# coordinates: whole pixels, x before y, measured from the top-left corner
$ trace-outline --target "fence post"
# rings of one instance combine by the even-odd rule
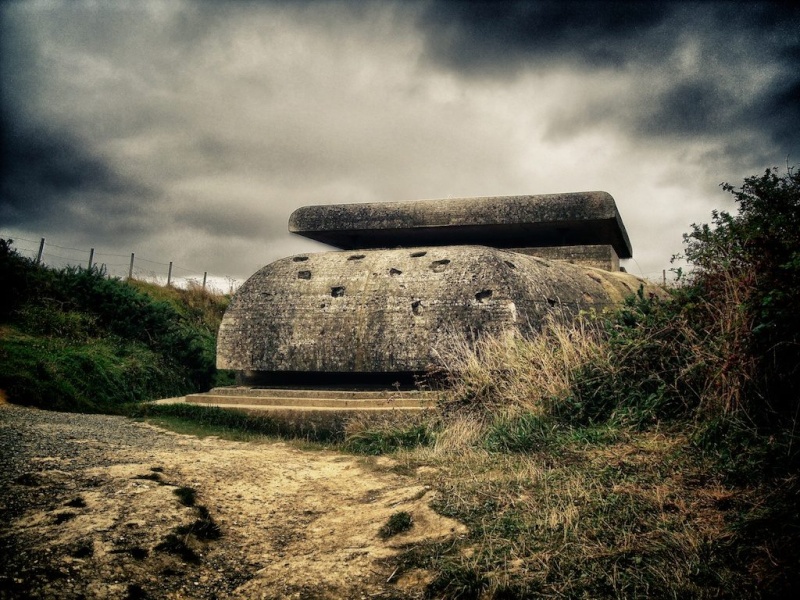
[[[42,258],[45,245],[45,239],[43,236],[41,239],[37,257],[36,262],[37,264],[41,264]]]
[[[662,283],[665,287],[666,285],[666,271],[664,268],[662,271]]]
[[[131,256],[129,270],[128,279],[132,279],[134,263],[134,253],[131,253]]]
[[[205,291],[206,287],[207,276],[207,272],[204,272],[202,287],[203,291]]]
[[[167,282],[167,286],[168,288],[171,284],[171,280],[173,267],[173,261],[170,261],[169,264],[168,277]]]
[[[95,249],[91,247],[90,251],[88,265],[88,270],[92,269],[94,253]]]

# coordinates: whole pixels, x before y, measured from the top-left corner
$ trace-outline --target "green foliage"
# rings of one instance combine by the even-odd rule
[[[433,443],[434,437],[429,425],[425,422],[405,422],[395,423],[391,422],[377,422],[368,424],[356,431],[346,432],[343,448],[350,452],[367,455],[383,455],[402,449],[409,449],[420,446],[426,446]]]
[[[403,511],[399,511],[392,514],[384,525],[380,528],[378,534],[381,539],[387,539],[410,529],[413,525],[413,519],[410,513]]]
[[[523,413],[519,415],[498,417],[489,427],[484,439],[484,444],[487,450],[502,452],[531,452],[545,449],[552,442],[557,425],[553,420],[531,413]]]
[[[13,402],[63,410],[106,411],[121,403],[177,395],[209,389],[221,378],[215,367],[215,334],[228,300],[199,290],[161,290],[158,286],[109,278],[99,269],[68,268],[56,271],[38,265],[14,252],[10,241],[0,240],[0,274],[7,291],[0,300],[0,386]]]
[[[713,323],[720,306],[733,305],[737,309],[733,321],[739,321],[739,344],[731,359],[740,370],[743,356],[755,363],[746,391],[745,408],[752,417],[760,421],[784,419],[796,413],[800,403],[800,315],[796,302],[800,294],[800,173],[790,168],[781,176],[776,169],[767,169],[763,175],[746,178],[740,189],[724,183],[723,188],[732,194],[738,208],[738,215],[714,211],[712,225],[694,225],[685,238],[685,256],[696,268],[690,279],[691,288],[705,301],[703,310],[695,310],[695,316],[702,322]]]
[[[705,457],[712,460],[716,468],[726,482],[738,485],[773,479],[779,479],[800,471],[800,435],[793,427],[773,428],[767,436],[741,414],[707,420],[699,423],[692,437],[693,446]]]
[[[762,427],[780,429],[795,419],[800,407],[800,315],[796,305],[800,292],[800,177],[790,169],[783,177],[768,169],[763,176],[747,178],[740,190],[726,184],[722,187],[733,194],[739,213],[714,212],[712,225],[694,225],[685,238],[685,257],[695,268],[668,300],[645,296],[641,289],[615,314],[598,317],[607,350],[576,368],[570,394],[553,402],[552,409],[558,417],[577,425],[610,422],[645,428],[668,422],[740,417]]]
[[[570,393],[552,403],[551,410],[561,420],[574,425],[583,426],[594,423],[612,422],[643,428],[662,422],[689,417],[701,402],[700,393],[704,368],[695,353],[694,335],[681,316],[678,303],[654,297],[646,297],[641,288],[637,294],[628,298],[620,310],[609,315],[595,316],[600,324],[606,351],[576,368]]]
[[[72,342],[59,338],[32,336],[11,330],[0,337],[0,386],[12,401],[57,410],[91,412],[106,411],[123,402],[131,402],[180,394],[184,388],[183,382],[175,379],[170,365],[159,355],[140,343],[126,343],[119,340],[93,340],[85,342]]]

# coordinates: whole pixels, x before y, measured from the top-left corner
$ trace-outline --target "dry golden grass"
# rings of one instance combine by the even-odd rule
[[[515,328],[496,335],[487,335],[471,341],[462,335],[452,335],[445,347],[437,349],[442,369],[447,375],[448,392],[445,397],[445,404],[457,405],[468,403],[471,409],[494,413],[500,411],[513,414],[522,411],[538,414],[545,412],[551,403],[563,398],[571,390],[575,371],[587,362],[601,360],[606,349],[597,324],[586,318],[578,318],[570,323],[556,317],[545,319],[540,330],[522,333]]]

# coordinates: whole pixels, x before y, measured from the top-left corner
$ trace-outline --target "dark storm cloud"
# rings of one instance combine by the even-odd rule
[[[612,1],[606,2],[528,1],[489,2],[435,1],[421,15],[420,24],[428,32],[428,47],[436,59],[461,72],[475,72],[483,74],[514,73],[530,66],[531,61],[574,62],[588,67],[605,66],[621,67],[629,62],[647,58],[664,45],[672,43],[669,38],[658,32],[658,28],[674,10],[669,3]]]
[[[41,74],[47,71],[43,48],[8,18],[7,10],[14,5],[0,6],[0,118],[0,224],[7,227],[21,225],[54,232],[92,231],[94,239],[116,241],[141,233],[146,226],[146,210],[157,194],[155,190],[130,176],[120,172],[101,151],[71,128],[69,123],[43,115],[40,106],[46,96]],[[108,119],[98,118],[93,121],[98,125]],[[67,109],[71,99],[62,98]],[[55,104],[53,111],[57,113],[61,108]],[[117,122],[125,121],[122,114]]]
[[[118,173],[76,137],[65,131],[32,126],[4,118],[0,135],[0,223],[11,226],[22,223],[59,229],[69,228],[72,221],[103,220],[109,223],[125,223],[132,229],[154,193],[146,186]],[[131,198],[139,199],[138,203],[129,202]]]
[[[551,136],[570,135],[593,122],[611,121],[618,129],[640,137],[728,136],[733,147],[754,134],[782,147],[785,152],[797,151],[800,133],[800,9],[787,3],[693,2],[590,2],[572,1],[462,2],[436,1],[422,13],[419,22],[432,61],[468,77],[507,78],[560,66],[596,73],[600,69],[632,77],[632,83],[625,98],[593,99],[590,89],[576,115],[567,111],[549,127]],[[743,78],[756,75],[763,70],[763,80],[756,84]]]
[[[652,235],[654,212],[679,244],[681,228],[708,213],[720,179],[734,180],[781,161],[797,138],[800,46],[797,11],[766,3],[377,1],[231,2],[173,0],[121,3],[47,0],[12,3],[0,1],[0,109],[3,115],[0,224],[32,239],[62,231],[76,234],[62,245],[85,247],[109,239],[122,251],[167,256],[184,265],[230,264],[228,273],[247,274],[259,263],[301,250],[302,240],[285,231],[289,213],[304,204],[609,189],[623,206],[632,240],[647,240],[653,265],[674,253]]]

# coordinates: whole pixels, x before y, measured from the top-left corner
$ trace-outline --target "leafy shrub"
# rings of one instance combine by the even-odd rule
[[[689,417],[701,402],[706,370],[702,355],[697,352],[699,343],[694,332],[680,314],[680,306],[673,301],[645,296],[641,288],[636,295],[627,298],[619,312],[597,318],[602,333],[601,340],[606,350],[575,368],[570,394],[552,406],[553,412],[564,421],[579,425],[612,421],[643,427],[663,421]]]
[[[790,168],[781,176],[776,169],[767,169],[763,175],[746,178],[740,189],[724,183],[723,188],[734,196],[739,213],[713,212],[712,225],[694,225],[685,237],[685,258],[696,267],[688,279],[688,289],[691,293],[684,308],[703,329],[714,333],[722,360],[722,375],[733,378],[737,388],[725,409],[742,409],[762,424],[794,417],[800,404],[800,313],[797,309],[797,299],[800,295],[800,173]]]

